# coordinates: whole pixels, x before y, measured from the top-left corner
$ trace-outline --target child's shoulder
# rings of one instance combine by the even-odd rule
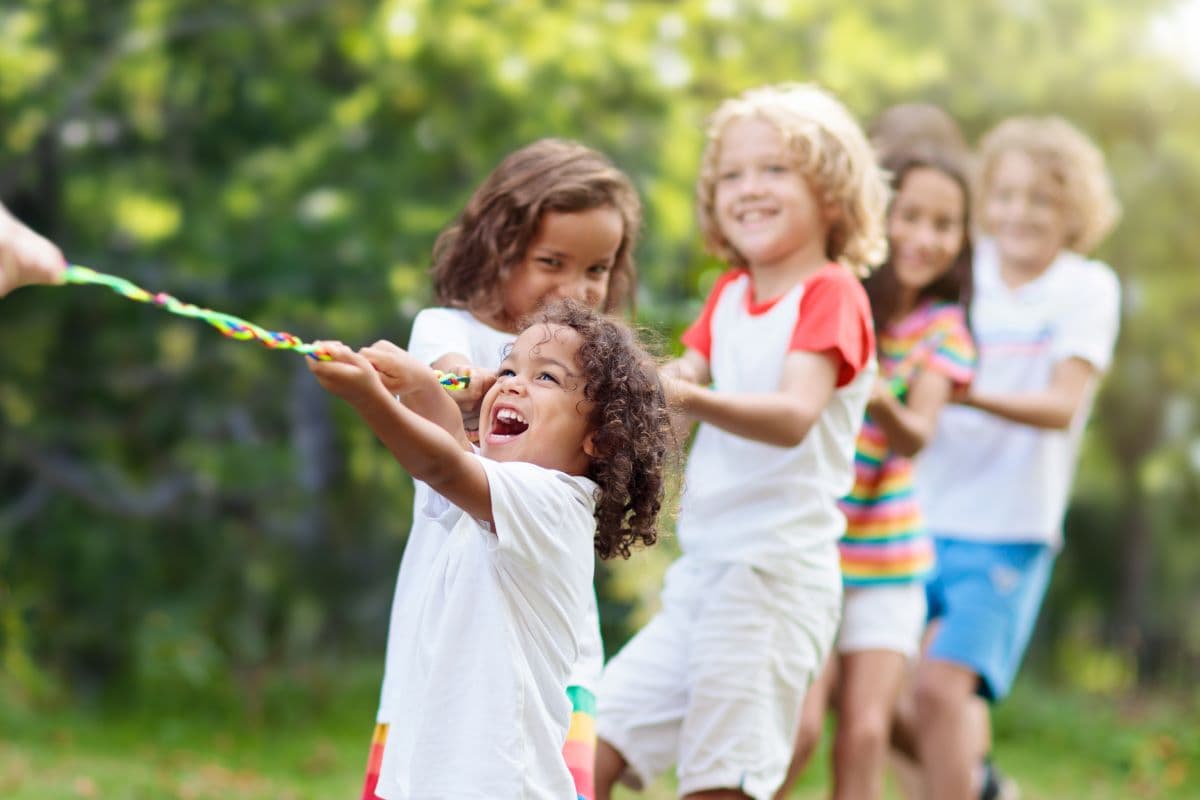
[[[958,302],[937,298],[931,298],[917,308],[911,316],[928,327],[957,327],[966,325],[966,312],[964,307]]]
[[[1120,297],[1120,283],[1116,272],[1105,262],[1070,251],[1064,251],[1059,256],[1054,266],[1058,276],[1057,286],[1075,302],[1082,296],[1095,298],[1102,297]]]
[[[808,277],[803,282],[804,296],[822,301],[832,299],[842,302],[848,300],[863,307],[869,313],[869,298],[863,285],[856,275],[845,265],[835,262],[830,262]]]

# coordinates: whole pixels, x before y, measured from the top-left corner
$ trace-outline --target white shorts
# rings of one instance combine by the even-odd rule
[[[837,640],[837,652],[841,654],[869,650],[884,650],[896,652],[910,658],[918,656],[927,613],[925,588],[922,582],[894,585],[846,587],[845,591],[841,625]]]
[[[754,798],[771,798],[786,775],[803,697],[832,646],[840,610],[840,579],[835,548],[827,560],[824,553],[804,566],[803,574],[785,579],[741,564],[698,564],[684,556],[671,567],[665,579],[662,610],[609,662],[601,682],[597,708],[597,734],[620,752],[630,768],[622,779],[638,789],[675,764],[680,795],[720,788],[735,788]]]

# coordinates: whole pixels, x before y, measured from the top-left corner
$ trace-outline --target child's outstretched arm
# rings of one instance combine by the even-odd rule
[[[1041,391],[1025,393],[976,393],[969,388],[953,398],[955,402],[976,408],[1014,422],[1044,429],[1064,430],[1069,428],[1079,411],[1083,409],[1100,373],[1096,366],[1079,357],[1071,357],[1057,363],[1052,372],[1049,385]]]
[[[449,393],[437,382],[430,384],[429,377],[430,369],[410,353],[389,341],[379,340],[370,346],[360,349],[359,353],[372,363],[385,387],[396,396],[406,406],[422,416],[436,423],[457,438],[465,425],[464,415],[460,412],[456,395],[462,392]],[[434,368],[443,369],[435,363]]]
[[[792,447],[801,443],[832,397],[836,387],[838,364],[835,354],[792,351],[785,357],[782,376],[777,390],[760,393],[721,393],[679,378],[667,380],[665,386],[670,401],[691,416],[739,436],[777,446]]]
[[[326,390],[342,398],[352,406],[405,469],[476,519],[490,523],[492,519],[490,491],[484,467],[471,455],[456,405],[441,388],[432,370],[398,348],[400,355],[389,351],[386,358],[390,381],[400,389],[396,393],[425,408],[437,421],[423,416],[396,398],[371,360],[338,342],[318,342],[318,346],[333,357],[332,361],[308,360],[309,367]]]

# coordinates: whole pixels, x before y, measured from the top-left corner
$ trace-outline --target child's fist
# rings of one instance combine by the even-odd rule
[[[368,360],[340,342],[332,341],[315,342],[317,348],[330,356],[332,360],[324,361],[313,359],[307,359],[309,369],[317,378],[323,388],[355,405],[369,398],[383,389],[380,378],[372,364]]]

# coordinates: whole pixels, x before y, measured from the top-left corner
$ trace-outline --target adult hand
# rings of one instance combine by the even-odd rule
[[[0,298],[18,287],[34,284],[56,284],[62,282],[67,262],[58,247],[17,220],[0,204]]]

